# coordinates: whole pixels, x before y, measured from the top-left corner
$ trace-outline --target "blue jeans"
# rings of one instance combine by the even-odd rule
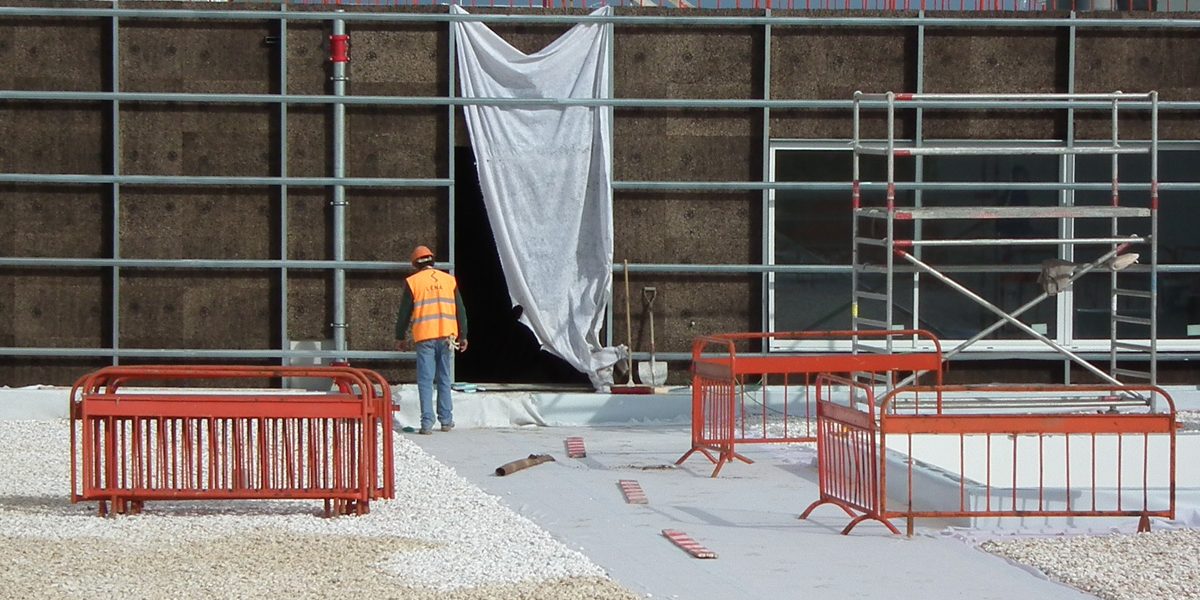
[[[451,366],[452,352],[444,338],[419,342],[415,344],[416,356],[417,382],[421,411],[421,429],[431,429],[434,422],[433,397],[433,385],[437,383],[437,421],[443,425],[453,425],[451,391]]]

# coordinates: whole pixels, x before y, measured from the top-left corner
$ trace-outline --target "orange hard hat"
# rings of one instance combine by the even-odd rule
[[[425,259],[432,259],[434,256],[433,252],[427,247],[423,245],[418,245],[413,251],[411,255],[410,262],[414,264]]]

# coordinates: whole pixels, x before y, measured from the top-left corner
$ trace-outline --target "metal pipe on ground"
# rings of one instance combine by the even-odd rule
[[[514,461],[505,464],[495,470],[496,476],[504,476],[534,466],[547,462],[553,462],[554,458],[550,455],[546,454],[542,455],[532,454],[527,458]]]

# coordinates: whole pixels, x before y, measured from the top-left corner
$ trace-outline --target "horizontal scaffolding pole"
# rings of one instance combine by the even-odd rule
[[[63,267],[68,268],[124,268],[200,270],[211,269],[241,270],[260,269],[329,270],[338,269],[372,271],[408,270],[412,267],[407,262],[361,261],[250,259],[225,260],[221,259],[162,259],[110,258],[34,257],[0,257],[0,267],[23,268]],[[629,273],[652,273],[669,274],[702,273],[735,275],[761,273],[792,274],[849,274],[854,270],[850,265],[804,264],[659,264],[629,264]],[[938,268],[944,272],[969,273],[1040,273],[1040,265],[949,265]],[[1158,265],[1159,272],[1182,273],[1200,273],[1200,264]],[[613,273],[624,273],[624,265],[613,263]],[[456,265],[448,262],[439,262],[438,266],[453,270]],[[910,268],[898,267],[897,272],[913,272]],[[1126,270],[1137,272],[1140,267],[1134,266]],[[867,270],[884,268],[867,266]]]
[[[85,348],[12,347],[0,347],[0,357],[124,358],[146,358],[245,359],[324,358],[334,360],[343,358],[369,360],[413,360],[416,352],[406,352],[363,350],[294,350],[260,349],[255,350],[209,349]],[[691,352],[656,352],[655,357],[659,360],[692,360]],[[635,360],[649,360],[650,352],[635,352],[630,355]]]
[[[21,173],[0,173],[0,183],[19,183],[65,185],[119,185],[210,186],[258,186],[325,187],[340,185],[348,187],[385,188],[394,187],[438,188],[453,185],[453,180],[440,178],[412,178],[296,177],[129,175]],[[619,191],[759,191],[769,189],[789,191],[851,191],[853,182],[767,182],[745,181],[613,181],[613,189]],[[926,191],[985,191],[1008,190],[1050,191],[1066,190],[1111,192],[1111,183],[1087,182],[1071,183],[998,181],[994,182],[896,182],[895,189],[899,191],[919,190]],[[1200,191],[1200,182],[1160,182],[1158,188],[1160,192]],[[1150,191],[1149,183],[1122,183],[1120,188],[1123,192]],[[860,182],[860,189],[867,191],[884,191],[888,185],[883,182]]]
[[[848,109],[855,103],[851,100],[795,99],[692,99],[670,98],[532,98],[407,96],[272,94],[151,92],[24,90],[0,90],[0,100],[25,101],[155,103],[208,104],[253,104],[407,106],[607,106],[620,108],[809,109],[815,110]],[[896,109],[929,108],[998,110],[1015,109],[1011,103],[981,100],[965,100],[957,102],[909,102]],[[1112,103],[1099,101],[1032,101],[1019,104],[1020,110],[1041,109],[1112,110]],[[1162,101],[1157,104],[1160,111],[1200,111],[1200,101]],[[1120,105],[1121,110],[1151,110],[1153,103],[1146,101],[1131,101]],[[859,102],[861,108],[885,109],[887,104],[875,101]]]
[[[0,182],[64,184],[181,185],[214,186],[270,186],[287,185],[295,187],[321,187],[338,185],[350,187],[420,187],[431,188],[448,187],[454,183],[452,179],[434,178],[387,178],[317,177],[191,176],[125,175],[11,173],[0,173]]]
[[[97,268],[196,269],[262,269],[331,270],[335,269],[388,271],[412,269],[408,262],[362,261],[251,259],[226,260],[222,259],[172,259],[29,257],[0,257],[0,267],[15,267],[38,268],[46,267]],[[833,273],[850,273],[850,266],[825,265],[704,264],[630,264],[628,271],[632,273],[706,273],[717,274],[792,273],[822,274]],[[624,273],[623,264],[613,263],[613,273]],[[454,270],[454,264],[447,262],[438,262],[438,267]]]
[[[1145,238],[1135,237],[1109,237],[1105,238],[989,238],[971,239],[967,238],[930,240],[911,240],[895,241],[896,246],[903,247],[920,246],[924,247],[939,246],[997,246],[1060,245],[1079,245],[1125,243],[1140,243],[1149,241]]]
[[[308,11],[258,10],[190,10],[168,9],[0,7],[0,17],[144,18],[159,20],[212,20],[245,21],[280,20],[295,21],[325,21],[340,19],[349,22],[481,22],[495,24],[574,24],[579,23],[645,26],[682,25],[755,25],[824,27],[842,25],[860,27],[896,28],[910,26],[941,27],[1020,28],[1057,27],[1137,29],[1143,28],[1176,29],[1200,28],[1200,19],[1023,18],[912,17],[810,17],[780,16],[776,13],[745,17],[724,15],[702,16],[693,11],[677,16],[655,15],[618,15],[596,16],[584,13],[574,15],[528,14],[466,14],[395,12],[359,12],[355,9],[377,9],[381,7],[363,7],[351,5],[339,5],[337,10]]]
[[[1006,102],[1019,101],[1062,100],[1090,100],[1094,101],[1107,100],[1127,101],[1137,99],[1147,100],[1153,97],[1153,92],[1137,93],[1118,92],[1105,93],[948,93],[894,93],[890,94],[894,101],[907,103],[921,100],[932,101],[983,100],[1001,100]],[[864,100],[888,100],[889,93],[869,93],[856,91],[853,98]]]
[[[972,156],[995,155],[1084,155],[1101,154],[1105,155],[1120,154],[1149,154],[1151,149],[1142,147],[1096,146],[1051,147],[1043,146],[975,146],[940,147],[936,146],[903,147],[897,146],[890,148],[886,146],[858,145],[853,148],[857,153],[871,155],[886,155],[890,153],[897,157],[918,156]]]

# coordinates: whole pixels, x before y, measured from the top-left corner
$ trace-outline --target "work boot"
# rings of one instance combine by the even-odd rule
[[[431,435],[432,433],[432,429],[428,427],[421,427],[423,428],[419,429],[418,433],[422,435]]]
[[[454,427],[454,423],[449,423],[451,424],[442,424],[440,430],[443,432],[447,432],[451,431]]]

